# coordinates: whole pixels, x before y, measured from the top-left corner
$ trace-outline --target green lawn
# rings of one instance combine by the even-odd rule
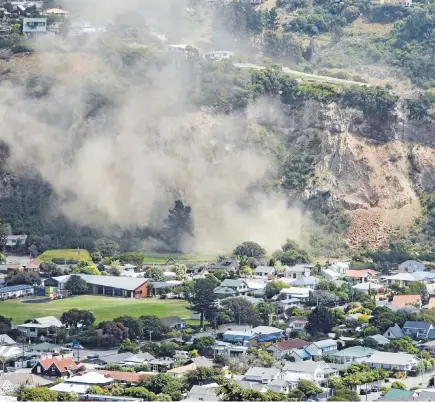
[[[41,254],[38,258],[45,262],[50,262],[54,258],[69,260],[84,261],[91,261],[91,257],[89,251],[82,249],[76,250],[78,249],[56,249],[54,250],[48,250]]]
[[[192,263],[211,262],[216,260],[216,256],[205,255],[195,254],[175,254],[167,253],[163,254],[157,253],[145,253],[145,264],[164,265],[168,259],[172,258],[178,263],[185,264]]]
[[[8,300],[0,303],[0,315],[13,318],[13,324],[18,324],[23,323],[27,319],[53,315],[59,318],[64,311],[74,308],[90,310],[95,316],[97,322],[112,319],[124,315],[129,315],[135,317],[143,315],[156,315],[160,317],[171,316],[178,316],[186,319],[190,317],[190,311],[187,310],[188,302],[181,300],[164,300],[151,298],[138,300],[132,299],[113,298],[102,296],[78,296],[60,300],[56,300],[48,303],[21,303],[20,300]]]

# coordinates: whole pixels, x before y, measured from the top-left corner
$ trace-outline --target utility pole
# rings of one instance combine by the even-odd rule
[[[148,330],[149,334],[149,340],[151,343],[152,339],[152,335],[153,331],[152,330]]]

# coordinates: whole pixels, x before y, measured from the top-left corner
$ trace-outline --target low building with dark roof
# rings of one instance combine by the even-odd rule
[[[147,297],[149,280],[145,278],[123,277],[104,275],[73,274],[80,277],[89,285],[90,294],[117,297],[138,298],[142,298]],[[44,287],[53,287],[56,291],[65,290],[65,286],[71,275],[62,276],[49,278],[44,281]]]
[[[301,339],[296,338],[285,341],[275,343],[266,348],[266,350],[272,353],[277,360],[281,359],[285,356],[289,354],[294,350],[304,348],[309,345],[309,342]]]
[[[165,317],[160,320],[164,323],[163,324],[173,329],[181,330],[182,329],[186,327],[187,327],[187,323],[184,320],[177,316],[168,316],[170,317]]]

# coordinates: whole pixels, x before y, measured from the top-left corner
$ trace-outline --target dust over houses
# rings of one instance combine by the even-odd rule
[[[107,296],[133,298],[143,298],[148,296],[148,279],[144,278],[119,277],[111,276],[89,275],[83,274],[74,274],[80,277],[88,284],[90,294]],[[44,281],[45,293],[48,297],[54,293],[58,293],[66,290],[66,284],[73,275],[65,275],[63,276],[49,278]]]

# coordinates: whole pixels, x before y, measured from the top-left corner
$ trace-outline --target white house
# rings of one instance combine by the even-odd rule
[[[310,276],[311,270],[315,266],[312,264],[298,264],[291,267],[289,267],[285,268],[284,275],[286,278],[297,279]]]
[[[28,36],[39,34],[45,34],[47,31],[47,18],[23,18],[23,33],[27,35]]]
[[[322,357],[331,353],[332,352],[337,351],[338,347],[338,345],[337,341],[330,339],[314,342],[313,343],[304,349],[311,355],[313,360],[321,360]]]
[[[285,288],[280,291],[279,295],[279,299],[291,299],[293,298],[298,299],[301,301],[308,301],[309,299],[310,294],[312,291],[312,289],[304,287],[291,287],[289,288]]]
[[[17,325],[17,329],[25,336],[31,338],[36,338],[42,335],[45,336],[51,336],[50,329],[52,327],[58,328],[63,327],[63,323],[56,318],[57,317],[51,316],[43,317],[32,319],[29,323],[21,324]]]
[[[325,373],[324,366],[321,364],[325,362],[314,362],[310,361],[308,362],[288,362],[284,365],[283,372],[285,377],[289,373],[295,373],[309,375],[316,384],[316,385],[320,385],[325,379]]]
[[[188,394],[186,400],[189,401],[195,401],[214,402],[218,402],[219,399],[216,393],[218,386],[217,382],[212,384],[202,385],[203,386],[198,385],[194,385]]]
[[[386,338],[390,340],[399,339],[403,338],[405,336],[401,328],[396,324],[395,323],[394,327],[389,327],[385,333],[382,335]]]
[[[276,368],[255,367],[251,367],[245,374],[243,379],[244,381],[257,382],[263,384],[267,384],[274,380],[280,378],[281,370]]]
[[[416,356],[411,354],[405,353],[396,353],[384,352],[376,351],[374,354],[364,361],[371,367],[374,368],[381,368],[389,370],[397,366],[400,371],[409,371],[417,367],[419,360]]]
[[[349,270],[350,266],[350,263],[348,262],[335,262],[331,264],[328,268],[340,274],[341,275],[346,275]]]
[[[254,271],[254,275],[264,277],[266,278],[270,276],[275,274],[275,268],[270,266],[258,266]]]

